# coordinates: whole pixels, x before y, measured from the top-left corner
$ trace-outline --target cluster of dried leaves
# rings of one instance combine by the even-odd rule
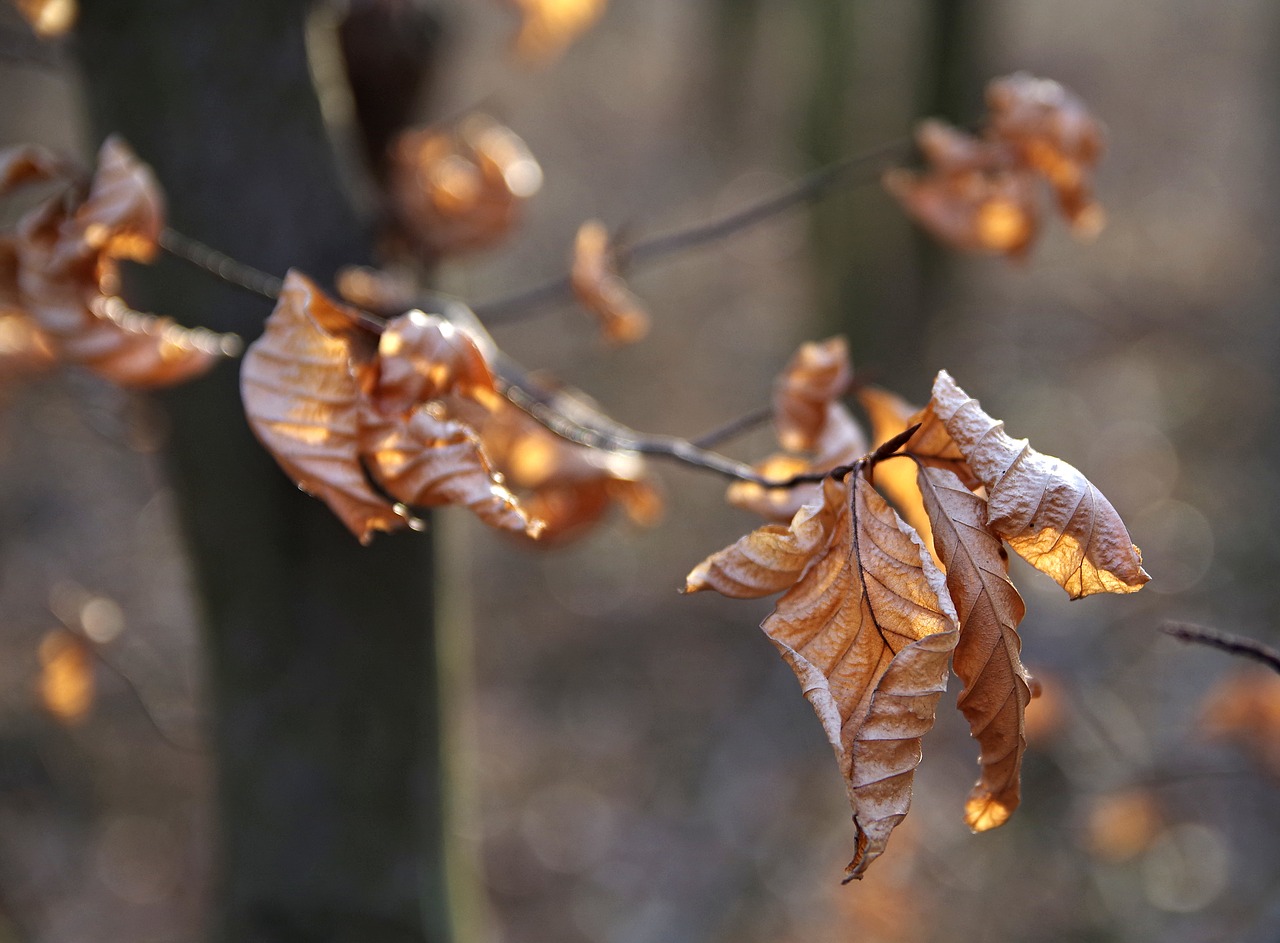
[[[976,832],[1001,825],[1018,806],[1021,759],[1026,746],[1024,712],[1035,688],[1021,663],[1017,628],[1026,608],[1009,578],[1006,544],[1077,598],[1098,592],[1133,593],[1149,580],[1121,519],[1097,489],[1075,468],[1010,436],[943,372],[938,375],[929,404],[914,414],[892,394],[866,389],[858,392],[876,424],[875,449],[867,454],[855,422],[838,400],[852,378],[842,342],[802,347],[776,384],[775,421],[786,452],[761,465],[796,472],[839,464],[785,525],[770,523],[701,562],[688,576],[686,591],[714,590],[735,598],[783,594],[761,626],[799,679],[827,734],[844,775],[856,829],[856,850],[845,879],[858,878],[885,847],[891,832],[907,813],[922,735],[932,726],[937,700],[945,688],[949,662],[963,683],[958,703],[980,745],[982,773],[965,806],[965,820]],[[773,517],[788,509],[785,490],[757,489],[747,496],[736,485],[730,496]],[[890,494],[903,515],[928,523],[929,545],[877,489]],[[908,470],[907,479],[886,474],[893,466]]]
[[[1042,179],[1053,189],[1059,209],[1079,238],[1093,238],[1105,224],[1105,215],[1093,196],[1092,172],[1102,154],[1104,138],[1101,126],[1079,99],[1055,81],[1018,73],[989,82],[986,94],[989,116],[979,137],[932,118],[921,123],[915,136],[928,168],[921,174],[895,168],[883,177],[886,188],[919,224],[946,245],[962,250],[991,252],[1016,257],[1024,255],[1038,235],[1040,220],[1038,181]]]
[[[245,410],[256,434],[298,486],[324,500],[362,543],[375,533],[414,525],[412,508],[462,504],[493,527],[532,538],[564,538],[595,522],[615,503],[642,524],[654,520],[662,506],[638,455],[587,448],[558,437],[503,397],[489,363],[492,344],[478,329],[468,331],[441,317],[414,310],[393,319],[378,331],[365,314],[328,298],[304,276],[291,271],[262,337],[247,350],[241,374]]]
[[[0,232],[0,334],[5,366],[13,371],[41,369],[56,360],[81,365],[122,386],[153,387],[179,382],[204,372],[220,357],[236,355],[240,348],[238,337],[182,327],[169,319],[134,312],[119,297],[119,261],[149,262],[155,257],[164,223],[164,200],[152,173],[118,138],[110,138],[102,145],[94,173],[88,177],[67,161],[35,146],[21,146],[0,150],[0,197],[24,186],[53,185],[53,193],[24,213],[12,231]]]

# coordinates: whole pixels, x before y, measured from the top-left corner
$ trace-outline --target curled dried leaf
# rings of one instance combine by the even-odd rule
[[[68,178],[73,173],[67,163],[53,153],[40,146],[24,144],[0,149],[0,196],[6,195],[16,188],[26,185]]]
[[[1099,592],[1130,593],[1139,590],[1150,578],[1141,565],[1141,552],[1132,542],[1121,518],[1104,496],[1073,466],[1032,449],[1026,441],[1013,439],[1004,432],[1002,423],[992,418],[942,370],[935,381],[931,406],[989,494],[989,526],[1027,561],[1054,579],[1073,599]]]
[[[782,448],[796,452],[810,451],[816,448],[829,416],[828,407],[844,395],[853,379],[846,338],[836,336],[820,342],[807,342],[798,349],[775,382],[773,396],[774,422]]]
[[[517,54],[527,61],[543,62],[556,57],[569,45],[596,22],[605,9],[606,0],[509,0],[521,14],[521,25],[514,44]]]
[[[301,489],[323,500],[362,543],[368,543],[375,531],[394,531],[406,523],[389,502],[370,487],[358,456],[362,383],[367,384],[374,353],[373,341],[360,330],[354,313],[328,299],[311,280],[292,269],[286,276],[277,305],[267,321],[263,335],[246,351],[241,373],[241,393],[249,423],[256,436]]]
[[[630,291],[618,273],[607,229],[597,219],[583,222],[576,236],[570,275],[571,288],[578,302],[601,322],[605,339],[612,344],[635,343],[647,334],[650,326],[649,315],[638,298]]]
[[[957,702],[980,746],[982,774],[965,804],[965,819],[971,830],[982,831],[1002,825],[1019,805],[1021,763],[1026,747],[1025,710],[1032,697],[1030,678],[1020,660],[1021,643],[1016,628],[1025,614],[1025,605],[1007,575],[1009,561],[998,536],[988,528],[986,501],[966,488],[952,472],[922,465],[919,469],[919,490],[932,525],[934,545],[946,571],[946,585],[958,613],[960,635],[953,658],[953,669],[964,685]]]
[[[339,270],[335,279],[335,286],[340,297],[348,303],[364,309],[396,316],[417,306],[416,295],[412,281],[387,271],[364,266],[348,266]]]
[[[440,417],[441,409],[428,406],[415,410],[406,417],[388,417],[371,408],[362,410],[359,449],[368,462],[370,474],[387,493],[407,505],[422,507],[464,505],[490,526],[537,538],[545,525],[525,513],[515,495],[501,485],[483,452],[480,440],[470,428],[459,422]]]
[[[406,131],[397,138],[391,149],[389,184],[393,208],[405,232],[424,250],[433,255],[446,255],[489,247],[504,238],[519,219],[523,203],[541,188],[542,171],[526,145],[513,131],[484,115],[472,115],[451,129],[432,128]]]
[[[1038,235],[1039,222],[1034,181],[1028,174],[1014,170],[985,171],[970,170],[948,173],[935,172],[919,175],[903,170],[891,170],[884,175],[884,187],[917,223],[942,243],[958,250],[1001,254],[1016,258],[1024,255]]]
[[[377,365],[371,396],[373,404],[385,414],[404,413],[415,406],[451,393],[474,398],[479,391],[494,391],[494,378],[486,360],[476,343],[467,333],[441,317],[414,310],[391,320],[379,338]]]
[[[1080,100],[1056,81],[1036,77],[1022,72],[993,80],[986,91],[992,137],[1012,144],[1025,163],[1047,179],[1055,192],[1062,211],[1078,235],[1088,237],[1096,235],[1105,224],[1105,215],[1093,197],[1092,174],[1104,150],[1104,133],[1101,125]]]
[[[830,538],[761,626],[797,675],[830,740],[846,782],[856,830],[856,852],[846,872],[846,880],[857,879],[884,850],[891,833],[909,810],[913,773],[920,760],[920,738],[932,726],[938,697],[945,690],[948,660],[957,640],[956,618],[942,575],[916,536],[866,480],[855,471],[828,500],[838,500]]]

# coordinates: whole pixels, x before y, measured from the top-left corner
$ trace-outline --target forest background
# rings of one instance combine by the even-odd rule
[[[592,216],[648,233],[714,217],[779,188],[825,160],[905,138],[915,117],[942,112],[972,122],[985,78],[1022,68],[1059,79],[1083,97],[1110,128],[1098,186],[1110,223],[1095,244],[1079,245],[1053,225],[1027,263],[938,256],[872,182],[637,275],[631,282],[656,315],[652,336],[637,346],[607,352],[583,314],[568,307],[500,330],[503,347],[591,392],[618,418],[638,428],[693,436],[768,400],[771,380],[799,340],[847,332],[856,366],[918,402],[943,366],[1013,432],[1081,467],[1122,512],[1155,580],[1137,597],[1070,603],[1046,580],[1027,579],[1026,664],[1048,689],[1033,724],[1023,807],[1005,828],[975,838],[959,819],[976,752],[958,715],[943,710],[916,782],[916,801],[890,852],[859,887],[838,886],[850,836],[845,800],[819,727],[755,624],[768,607],[675,595],[689,567],[753,523],[723,504],[721,481],[680,469],[663,470],[668,516],[650,532],[616,522],[565,548],[530,553],[452,513],[437,515],[436,541],[459,698],[451,721],[464,806],[453,825],[483,887],[485,941],[839,940],[1274,940],[1280,920],[1276,789],[1241,751],[1200,734],[1203,695],[1236,663],[1159,635],[1168,618],[1275,639],[1277,539],[1277,193],[1280,12],[1260,0],[1210,2],[752,3],[614,2],[599,24],[550,66],[529,70],[508,54],[513,18],[499,3],[443,3],[449,37],[422,120],[481,104],[524,136],[546,171],[546,184],[508,245],[442,271],[443,287],[481,301],[560,272],[578,222]],[[195,939],[208,919],[213,828],[197,613],[159,451],[166,431],[147,401],[70,372],[5,390],[0,438],[0,941]],[[0,59],[0,143],[31,141],[78,151],[86,145],[74,70]],[[38,711],[39,641],[61,618],[100,619],[110,637],[91,716],[67,729]],[[1131,848],[1110,848],[1101,836],[1142,814],[1153,824]]]

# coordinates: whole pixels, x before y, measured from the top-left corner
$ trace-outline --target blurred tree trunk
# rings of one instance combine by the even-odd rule
[[[860,0],[806,0],[816,59],[801,147],[817,166],[879,147],[910,128],[919,117],[938,115],[963,124],[975,120],[982,101],[973,38],[979,0],[928,0],[920,5],[919,32],[914,41],[914,54],[899,63],[859,60],[879,54],[867,44],[858,45],[859,29],[871,27],[876,10]],[[924,390],[932,368],[919,357],[927,326],[942,305],[949,279],[949,262],[931,241],[917,233],[905,239],[902,211],[882,194],[837,194],[814,207],[811,238],[820,322],[827,328],[850,336],[855,363],[892,378],[896,388]],[[888,115],[884,103],[878,104],[879,130],[864,119],[868,103],[860,98],[861,75],[900,76],[911,93],[902,97],[901,114]]]
[[[321,503],[296,490],[254,440],[239,405],[238,364],[227,363],[210,376],[163,396],[171,427],[169,462],[204,607],[218,772],[220,844],[214,937],[231,943],[438,943],[452,938],[444,869],[440,718],[434,637],[431,542],[418,535],[395,535],[362,549]],[[118,131],[154,168],[168,193],[172,226],[273,274],[294,266],[324,282],[340,264],[367,260],[370,237],[344,196],[308,69],[304,0],[83,0],[76,44],[94,138]],[[255,337],[270,306],[171,262],[137,273],[133,297],[139,305],[194,323]]]

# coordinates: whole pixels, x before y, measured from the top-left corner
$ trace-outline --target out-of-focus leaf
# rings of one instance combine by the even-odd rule
[[[519,219],[523,203],[541,189],[542,171],[526,145],[512,130],[483,115],[471,115],[453,128],[431,128],[406,131],[397,138],[391,149],[389,184],[393,210],[405,231],[428,254],[439,256],[486,248],[504,239]]]
[[[28,212],[19,223],[15,244],[18,304],[38,325],[59,359],[86,367],[120,385],[142,387],[169,385],[203,373],[220,357],[239,352],[238,337],[178,326],[173,320],[134,312],[118,296],[118,260],[150,261],[156,253],[164,215],[163,197],[151,171],[118,138],[108,138],[100,150],[98,165],[84,201],[71,207],[66,199],[54,198]]]
[[[1148,788],[1132,788],[1098,796],[1092,801],[1087,820],[1087,845],[1090,852],[1103,860],[1121,862],[1130,860],[1148,849],[1164,827],[1164,818],[1157,796]]]
[[[1099,592],[1128,593],[1138,591],[1150,578],[1141,565],[1141,552],[1131,541],[1122,520],[1104,496],[1073,466],[1032,449],[1025,440],[1014,440],[1003,431],[1003,423],[993,419],[942,370],[935,381],[931,406],[988,492],[989,526],[1025,559],[1055,580],[1073,599]]]
[[[95,684],[93,656],[86,640],[64,629],[56,629],[46,634],[39,645],[38,654],[41,668],[37,684],[38,695],[43,708],[61,723],[70,726],[83,721],[92,706],[95,695]]]
[[[20,186],[67,178],[71,172],[69,166],[56,155],[41,146],[24,144],[0,149],[0,196],[4,196]]]
[[[618,275],[608,232],[604,225],[596,220],[589,220],[580,227],[575,240],[570,276],[571,287],[578,302],[589,312],[599,319],[606,339],[611,344],[624,344],[636,342],[648,334],[650,319],[640,300],[631,292],[622,278]]]
[[[527,61],[543,62],[556,57],[570,44],[595,23],[605,9],[607,0],[509,0],[521,14],[521,25],[514,44],[517,54]]]
[[[956,616],[943,577],[917,536],[859,473],[849,475],[830,541],[761,626],[797,675],[829,738],[846,782],[856,830],[856,849],[845,879],[856,879],[884,850],[891,833],[909,809],[914,771],[921,757],[920,738],[932,727],[938,698],[945,689],[949,659],[957,640]]]
[[[374,405],[384,413],[405,412],[417,405],[452,393],[473,398],[478,391],[494,391],[494,379],[484,356],[475,342],[468,334],[442,318],[415,310],[390,320],[379,339],[376,378],[370,395]]]
[[[967,489],[950,471],[923,466],[919,467],[919,491],[932,524],[934,545],[946,571],[946,584],[958,615],[960,632],[953,659],[953,669],[964,685],[957,702],[980,746],[982,774],[965,804],[965,821],[976,832],[1002,825],[1019,805],[1021,761],[1026,748],[1024,713],[1032,695],[1021,659],[1017,626],[1025,614],[1025,605],[1007,575],[1009,561],[998,537],[987,528],[986,500]]]
[[[375,531],[393,531],[405,525],[405,519],[368,485],[358,452],[362,387],[370,384],[374,351],[373,340],[358,329],[355,314],[326,298],[310,280],[295,271],[289,272],[263,335],[247,349],[241,372],[241,393],[249,423],[257,437],[300,488],[324,501],[362,543],[368,543]]]
[[[1092,195],[1092,173],[1104,150],[1104,133],[1101,125],[1080,100],[1056,81],[1035,77],[1021,71],[989,82],[986,93],[992,135],[1011,144],[1025,162],[1048,180],[1055,192],[1061,209],[1078,236],[1088,238],[1096,235],[1105,225],[1105,214]]]
[[[811,451],[816,447],[827,420],[829,406],[843,396],[852,381],[852,370],[846,340],[839,335],[820,342],[807,342],[798,349],[775,382],[773,396],[774,422],[782,448],[795,452]]]

